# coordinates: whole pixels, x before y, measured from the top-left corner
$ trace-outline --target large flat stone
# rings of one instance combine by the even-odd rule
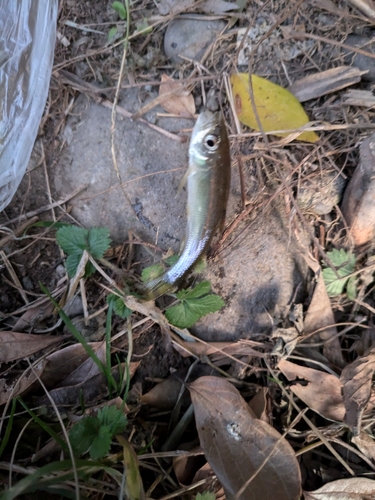
[[[72,213],[85,227],[104,226],[109,228],[114,241],[119,243],[128,239],[128,230],[132,228],[147,242],[156,243],[165,250],[172,248],[174,252],[178,252],[185,233],[186,219],[186,194],[184,190],[176,196],[179,183],[188,164],[188,143],[180,144],[150,129],[143,124],[126,119],[116,121],[116,149],[119,168],[126,191],[131,203],[138,213],[138,218],[118,187],[118,180],[112,164],[110,136],[111,111],[86,99],[82,99],[68,123],[65,136],[70,139],[62,159],[55,169],[54,180],[58,198],[87,183],[89,188],[74,200]],[[289,303],[306,272],[306,265],[301,262],[288,226],[283,220],[282,209],[273,209],[241,224],[233,236],[238,238],[214,260],[209,260],[206,272],[198,279],[210,279],[213,291],[220,294],[227,304],[224,309],[201,320],[194,329],[195,333],[208,340],[245,337],[270,331],[276,306],[282,307]],[[227,223],[233,220],[240,207],[240,186],[238,168],[233,168]],[[193,125],[192,120],[172,120],[157,121],[160,126],[167,126],[175,132]],[[135,94],[130,92],[124,98],[121,105],[133,112],[139,106]],[[142,266],[150,265],[160,258],[143,254]],[[247,184],[251,186],[250,171],[245,170]],[[256,181],[252,188],[256,191]],[[154,114],[150,119],[157,119]]]

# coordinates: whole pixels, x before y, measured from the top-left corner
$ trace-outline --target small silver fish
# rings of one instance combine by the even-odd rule
[[[150,300],[158,297],[175,287],[177,281],[182,278],[207,248],[215,233],[224,223],[230,184],[231,167],[229,142],[225,125],[221,112],[215,112],[205,109],[199,116],[193,130],[189,148],[189,167],[187,173],[187,188],[188,192],[187,209],[187,223],[185,245],[177,262],[159,277],[146,284],[146,296]]]

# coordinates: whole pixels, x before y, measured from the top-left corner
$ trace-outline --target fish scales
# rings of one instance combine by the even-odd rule
[[[207,248],[216,231],[222,228],[224,222],[229,191],[231,170],[229,142],[224,121],[221,113],[205,109],[199,116],[193,130],[189,148],[189,166],[187,174],[187,188],[188,192],[187,209],[187,223],[185,245],[177,262],[160,276],[146,284],[146,295],[148,299],[154,299],[174,288],[179,279],[183,277]]]

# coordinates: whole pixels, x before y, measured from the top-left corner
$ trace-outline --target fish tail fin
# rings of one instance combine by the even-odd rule
[[[158,278],[154,279],[147,283],[144,290],[147,300],[154,300],[159,297],[166,293],[175,287],[174,284],[164,280],[165,276],[166,275],[162,275]]]

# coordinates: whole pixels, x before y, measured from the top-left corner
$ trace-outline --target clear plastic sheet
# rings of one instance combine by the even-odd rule
[[[11,200],[25,172],[37,134],[41,118],[45,107],[53,63],[53,59],[56,36],[56,28],[58,5],[58,0],[0,0],[0,211],[4,209]]]

